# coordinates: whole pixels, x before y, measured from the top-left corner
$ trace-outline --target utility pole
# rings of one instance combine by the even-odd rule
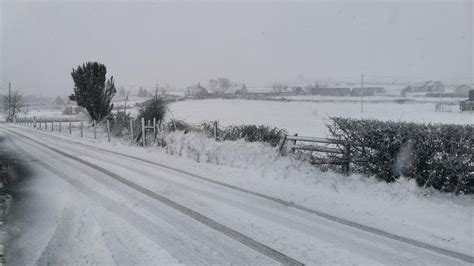
[[[364,89],[363,84],[364,80],[364,76],[362,73],[361,78],[361,114],[363,111],[364,95]]]
[[[127,94],[125,99],[124,108],[124,114],[126,117],[127,109],[127,103],[129,95],[129,91],[127,91]]]
[[[9,82],[9,94],[7,102],[8,104],[8,119],[10,119],[11,113],[11,82]]]

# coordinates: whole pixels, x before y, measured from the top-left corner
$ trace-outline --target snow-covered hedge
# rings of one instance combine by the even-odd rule
[[[353,164],[352,170],[358,172],[374,176],[379,179],[389,182],[396,180],[401,176],[416,180],[419,185],[425,187],[429,186],[442,191],[451,192],[474,193],[474,174],[472,170],[474,158],[474,127],[470,125],[428,124],[420,124],[401,122],[387,122],[375,120],[360,120],[348,118],[333,117],[328,127],[333,136],[351,145],[351,156],[365,162],[357,162]]]
[[[276,127],[272,127],[264,125],[230,125],[225,127],[218,127],[217,134],[220,140],[231,140],[233,141],[242,139],[248,142],[258,142],[267,143],[275,147],[279,142],[282,136],[287,133],[287,131]],[[172,121],[167,124],[167,128],[169,131],[180,130],[188,132],[198,132],[203,133],[209,137],[214,137],[214,126],[212,122],[204,122],[198,125],[191,125],[181,121],[175,120],[177,121]]]

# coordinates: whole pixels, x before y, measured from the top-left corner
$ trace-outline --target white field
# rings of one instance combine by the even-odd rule
[[[362,113],[360,103],[303,102],[286,102],[210,99],[206,100],[184,101],[171,104],[169,108],[176,119],[182,119],[191,123],[197,123],[204,121],[218,120],[220,124],[224,126],[232,124],[263,124],[287,129],[290,134],[297,133],[301,135],[318,136],[323,137],[328,135],[325,124],[330,116],[338,116],[358,118],[366,118],[397,121],[406,121],[424,123],[439,123],[474,124],[474,113],[456,111],[452,112],[435,112],[435,105],[431,103],[401,104],[391,103],[366,103]]]

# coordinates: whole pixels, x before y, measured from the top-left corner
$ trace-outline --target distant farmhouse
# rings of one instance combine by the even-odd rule
[[[364,96],[371,96],[385,93],[385,89],[382,87],[363,87],[365,88],[357,87],[331,87],[315,85],[314,87],[306,87],[304,90],[307,94],[327,96],[362,96],[362,92]]]
[[[247,86],[244,84],[240,85],[237,85],[237,89],[234,92],[235,95],[240,96],[246,96],[249,92]]]
[[[315,90],[316,93],[314,94],[325,96],[349,96],[351,92],[351,88],[347,87],[320,87]]]
[[[474,90],[469,90],[468,95],[468,100],[462,101],[460,103],[460,110],[463,111],[474,111]]]
[[[67,102],[63,104],[63,109],[62,114],[65,115],[74,115],[78,114],[78,111],[79,109],[76,102],[69,99],[68,100]]]
[[[402,90],[402,94],[405,93],[409,93],[430,92],[438,92],[440,93],[444,92],[445,86],[441,81],[427,81],[423,82],[415,83],[413,84],[408,86]]]
[[[468,96],[469,92],[470,91],[474,89],[468,85],[464,84],[463,85],[457,86],[454,91],[455,94],[458,95],[464,96]]]
[[[197,85],[191,86],[186,89],[185,96],[188,97],[200,99],[203,99],[208,97],[209,93],[204,87],[199,84],[201,83],[197,83]]]
[[[365,88],[357,87],[353,87],[351,91],[351,96],[361,96],[363,92],[364,97],[365,96],[371,96],[385,93],[385,89],[382,87],[363,87]]]

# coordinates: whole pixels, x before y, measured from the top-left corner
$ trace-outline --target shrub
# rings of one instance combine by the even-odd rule
[[[112,135],[117,137],[121,137],[125,135],[130,133],[130,114],[126,114],[125,112],[117,112],[116,114],[112,114],[109,116],[111,132]]]
[[[255,125],[233,125],[225,127],[218,127],[217,132],[219,139],[224,140],[230,140],[234,141],[239,139],[243,139],[248,142],[262,142],[270,144],[272,146],[276,146],[279,142],[283,134],[287,134],[286,130],[274,127],[262,125],[257,126]],[[165,128],[169,131],[173,131],[177,130],[191,132],[197,132],[202,133],[209,137],[214,138],[214,122],[204,122],[198,125],[192,125],[180,120],[174,120],[165,124]]]
[[[403,122],[386,122],[374,120],[359,120],[347,118],[333,117],[328,127],[334,137],[351,145],[351,157],[358,160],[352,164],[352,171],[373,175],[377,178],[389,182],[395,181],[401,176],[416,180],[419,186],[430,187],[447,192],[453,192],[474,193],[474,177],[472,169],[473,155],[474,129],[473,125],[429,124],[419,124]]]
[[[165,116],[166,115],[167,107],[167,103],[163,100],[165,99],[158,97],[156,97],[151,100],[147,102],[146,102],[145,106],[140,108],[139,113],[137,118],[139,122],[143,117],[147,122],[148,120],[152,121],[154,117],[158,121],[156,122],[161,122]]]
[[[182,131],[193,131],[193,129],[191,125],[182,120],[172,120],[165,124],[165,128],[169,131],[177,131],[175,130]]]
[[[230,126],[225,129],[222,134],[224,140],[232,140],[243,139],[249,142],[263,142],[268,143],[272,146],[276,146],[279,142],[282,135],[287,133],[286,130],[268,126],[262,125],[257,126],[255,125],[240,125],[236,126]]]

